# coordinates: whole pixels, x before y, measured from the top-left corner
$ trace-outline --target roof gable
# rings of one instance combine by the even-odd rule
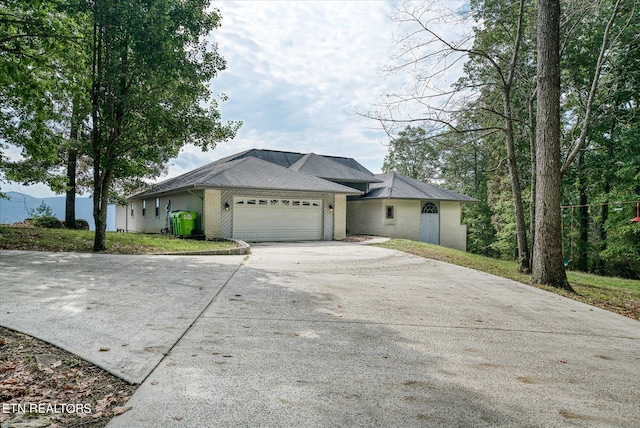
[[[383,198],[408,199],[435,200],[469,202],[478,202],[477,199],[429,184],[423,182],[397,173],[376,174],[376,176],[383,182],[372,184],[368,193],[362,196],[363,199],[379,199]]]
[[[222,162],[226,162],[233,160],[250,157],[257,158],[283,167],[288,168],[305,155],[301,153],[280,151],[259,149],[250,149],[243,152],[218,160]]]
[[[344,182],[363,182],[368,183],[380,181],[374,175],[359,164],[355,160],[351,159],[355,164],[362,168],[355,168],[350,166],[331,157],[317,155],[312,153],[303,156],[296,162],[289,167],[290,169],[329,180]]]

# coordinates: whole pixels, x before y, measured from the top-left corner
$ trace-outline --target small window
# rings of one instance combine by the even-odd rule
[[[130,206],[130,215],[133,219],[134,215],[134,203],[135,202],[131,201]]]
[[[270,201],[270,204],[273,205],[278,205],[279,201],[280,200],[274,199]]]
[[[301,201],[293,201],[292,204],[294,206],[299,206],[301,205]]]
[[[431,213],[436,214],[438,213],[438,209],[436,205],[430,202],[426,202],[428,203],[425,203],[422,209],[422,213]]]
[[[159,217],[160,212],[160,202],[159,198],[155,198],[155,216],[158,217]]]
[[[284,205],[288,205],[287,206],[291,203],[290,202],[289,200],[282,200],[282,204]]]
[[[268,201],[266,200],[259,200],[259,205],[267,205],[268,203]]]
[[[395,218],[394,213],[394,206],[386,206],[386,219],[393,219]]]
[[[302,202],[303,206],[310,206],[310,202],[308,201],[304,201]]]
[[[146,217],[146,200],[143,200],[142,203],[142,216],[145,217]]]
[[[235,203],[238,205],[244,205],[245,201],[244,200],[240,200]]]
[[[254,199],[249,199],[251,200],[247,200],[247,204],[250,205],[256,205],[256,200]]]

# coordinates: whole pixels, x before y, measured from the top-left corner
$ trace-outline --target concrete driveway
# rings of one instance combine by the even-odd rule
[[[0,252],[0,324],[44,338],[142,385],[128,403],[133,409],[111,421],[108,427],[201,426],[585,426],[640,427],[640,326],[639,322],[530,287],[468,269],[370,246],[341,243],[256,245],[245,262],[242,257],[132,257]]]
[[[75,253],[52,253],[21,251],[0,251],[0,324],[49,342],[78,355],[131,383],[141,383],[195,320],[238,268],[244,256],[207,257],[98,255]]]

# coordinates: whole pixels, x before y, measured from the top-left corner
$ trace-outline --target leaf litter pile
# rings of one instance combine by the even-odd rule
[[[124,405],[137,388],[78,357],[52,345],[2,327],[0,327],[0,427],[20,426],[60,428],[65,427],[104,427],[114,416],[126,412],[129,408]]]

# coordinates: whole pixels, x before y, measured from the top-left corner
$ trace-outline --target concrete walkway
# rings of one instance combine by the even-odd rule
[[[341,243],[256,245],[245,263],[241,257],[132,257],[0,252],[0,324],[47,339],[133,381],[145,380],[128,403],[133,409],[112,420],[108,427],[349,426],[588,426],[640,427],[640,326],[639,322],[536,289],[475,271],[375,247]]]

